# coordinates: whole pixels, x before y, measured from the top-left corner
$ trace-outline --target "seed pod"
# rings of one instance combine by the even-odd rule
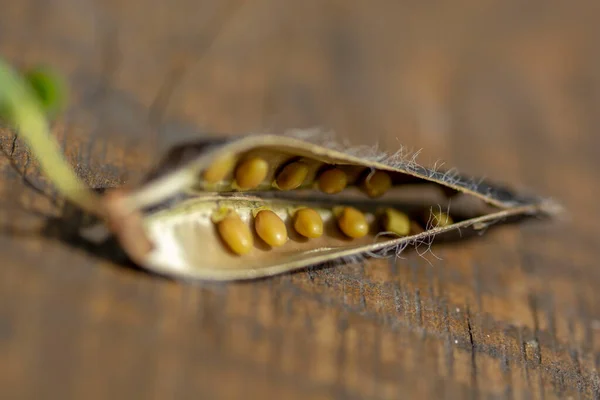
[[[307,238],[319,238],[323,233],[323,222],[321,217],[318,212],[313,209],[309,208],[303,208],[295,212],[294,219],[294,228],[296,232],[303,236]]]
[[[338,212],[338,225],[341,231],[350,238],[360,238],[366,235],[370,229],[364,214],[354,207],[345,207]]]
[[[319,177],[318,185],[321,191],[328,194],[333,194],[341,192],[345,188],[347,184],[347,177],[344,171],[338,168],[332,168],[323,172]]]
[[[229,210],[225,216],[221,220],[217,222],[217,228],[221,238],[233,252],[239,255],[247,254],[253,248],[253,239],[249,228],[235,211]]]
[[[253,157],[242,162],[236,169],[235,176],[238,187],[243,190],[254,189],[264,181],[268,173],[269,167],[268,162],[259,157]]]
[[[391,188],[392,184],[391,178],[387,172],[379,170],[369,173],[365,179],[363,187],[365,191],[369,197],[374,198],[380,197],[384,194]]]
[[[392,208],[386,208],[382,216],[382,228],[384,232],[389,232],[401,236],[406,236],[410,234],[411,230],[411,222],[409,218],[406,214],[396,210]]]
[[[308,174],[309,170],[307,164],[297,161],[290,164],[286,165],[283,169],[278,175],[276,181],[277,187],[282,190],[290,190],[295,189],[302,185]]]
[[[205,181],[213,184],[221,181],[226,178],[233,169],[235,162],[235,158],[231,155],[224,155],[217,159],[207,168],[203,171],[202,176]]]
[[[242,279],[272,275],[338,259],[367,254],[395,254],[395,249],[430,241],[433,236],[437,242],[460,236],[464,237],[495,222],[532,216],[551,215],[558,210],[555,204],[539,198],[522,196],[484,182],[477,185],[462,177],[429,170],[410,163],[393,166],[359,158],[289,137],[264,135],[247,137],[209,147],[222,154],[232,154],[237,160],[264,160],[261,178],[243,187],[259,188],[260,192],[235,194],[245,181],[238,176],[243,170],[244,162],[238,165],[235,172],[237,184],[227,188],[227,179],[216,188],[217,193],[206,194],[198,187],[193,174],[185,175],[184,171],[204,171],[210,164],[210,151],[200,144],[197,159],[178,166],[173,158],[168,158],[155,170],[159,172],[140,189],[129,196],[128,200],[137,208],[153,206],[144,215],[145,230],[154,247],[142,261],[145,267],[177,276],[219,280]],[[261,249],[233,258],[220,239],[211,237],[212,222],[206,222],[205,215],[215,209],[215,204],[234,210],[244,220],[266,209],[282,217],[282,222],[289,226],[288,241],[267,251]],[[343,197],[329,197],[328,193],[339,193],[344,186],[358,184],[365,191],[364,173],[366,169],[387,174],[394,185],[387,190],[385,202],[359,193]],[[304,182],[317,181],[317,190],[306,189],[302,184],[293,189],[282,191],[277,183],[277,179],[291,159],[301,159],[308,169]],[[423,229],[415,225],[417,220],[422,221],[422,216],[430,217],[431,210],[446,210],[451,206],[452,220],[439,215],[440,220],[455,223],[444,225],[431,223]],[[380,217],[382,207],[391,209],[387,213],[388,222],[378,226],[370,223]],[[256,233],[269,244],[264,233],[259,233],[255,220]],[[274,185],[266,185],[268,177],[274,177]],[[170,180],[170,184],[163,189],[161,182]],[[377,182],[374,173],[369,183]],[[406,233],[406,217],[410,227]],[[387,231],[396,235],[381,235]],[[335,234],[338,229],[345,235]],[[407,210],[403,215],[399,210]]]
[[[287,230],[285,224],[277,214],[270,210],[261,210],[256,214],[254,222],[255,224],[255,229],[259,237],[266,243],[272,247],[278,247],[283,245],[287,242],[288,238]]]

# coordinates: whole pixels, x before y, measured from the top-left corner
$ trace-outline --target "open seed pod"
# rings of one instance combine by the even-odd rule
[[[42,167],[64,195],[83,210],[101,218],[105,233],[114,235],[130,258],[144,268],[173,277],[183,279],[236,280],[269,276],[335,260],[352,260],[365,255],[393,256],[410,244],[429,243],[434,239],[448,239],[483,230],[495,223],[528,217],[554,214],[558,209],[554,202],[533,196],[524,196],[486,182],[470,180],[453,173],[436,171],[417,165],[413,159],[399,156],[362,158],[329,145],[321,145],[289,135],[251,135],[230,139],[204,139],[174,147],[147,177],[132,190],[112,190],[102,197],[84,189],[74,175],[51,149],[57,149],[50,137],[40,108],[30,101],[16,76],[0,69],[10,89],[0,100],[18,112],[12,123],[20,127]]]
[[[519,196],[506,189],[418,166],[413,162],[392,158],[380,162],[361,158],[289,136],[251,135],[225,141],[208,139],[175,147],[137,189],[112,200],[110,209],[122,210],[114,214],[121,225],[115,232],[126,250],[140,265],[160,273],[183,278],[218,280],[247,279],[272,275],[330,261],[354,259],[366,255],[395,255],[410,244],[429,242],[434,238],[447,239],[482,230],[497,222],[554,213],[555,204],[539,198]],[[122,216],[131,212],[138,217],[127,220]]]

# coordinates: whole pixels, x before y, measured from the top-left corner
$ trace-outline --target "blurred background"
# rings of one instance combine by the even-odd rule
[[[566,1],[460,0],[450,2],[310,0],[303,1],[113,0],[22,0],[0,2],[0,54],[18,66],[49,65],[63,73],[71,85],[69,109],[53,127],[71,161],[91,185],[120,184],[145,171],[170,143],[207,134],[224,135],[317,127],[355,145],[369,144],[394,153],[401,145],[421,153],[419,160],[428,166],[441,159],[450,167],[556,198],[568,208],[569,224],[524,227],[457,250],[440,249],[444,260],[434,266],[413,255],[396,270],[380,259],[369,264],[293,275],[253,284],[182,286],[139,275],[93,260],[61,243],[0,241],[6,265],[0,273],[0,359],[0,390],[9,398],[239,398],[250,393],[269,398],[462,398],[599,397],[600,333],[597,208],[600,111],[600,3],[595,0]],[[50,207],[29,195],[10,196],[16,176],[5,166],[0,193],[18,203]],[[19,217],[7,208],[4,218],[19,222]]]
[[[7,2],[0,18],[2,55],[22,64],[48,63],[66,73],[73,87],[70,124],[90,124],[103,135],[130,136],[135,133],[150,141],[152,133],[165,141],[206,133],[279,132],[286,129],[320,127],[358,144],[376,142],[393,151],[400,143],[416,149],[424,148],[424,162],[445,158],[468,169],[508,169],[498,177],[513,180],[531,168],[518,168],[530,158],[509,146],[516,139],[547,146],[587,151],[597,145],[594,134],[583,138],[586,128],[578,118],[585,110],[577,106],[598,94],[597,5],[595,1],[569,3],[562,1],[470,1],[426,3],[403,1],[354,2],[327,0],[298,1],[131,1],[125,2],[75,0],[33,1]],[[485,148],[501,149],[491,158]],[[531,185],[535,177],[522,177]]]

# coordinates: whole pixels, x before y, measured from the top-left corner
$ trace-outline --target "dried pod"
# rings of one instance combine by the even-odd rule
[[[131,258],[144,268],[180,279],[235,280],[269,276],[335,260],[346,260],[370,254],[392,255],[412,244],[465,237],[502,221],[513,222],[524,218],[558,214],[560,207],[550,200],[534,196],[526,196],[487,182],[468,179],[455,173],[433,170],[417,165],[412,158],[406,160],[395,158],[362,158],[334,147],[287,135],[252,135],[230,139],[206,139],[174,147],[146,178],[129,191],[120,191],[118,196],[100,196],[84,187],[59,154],[58,147],[49,135],[43,111],[19,76],[0,64],[0,83],[5,90],[0,93],[0,106],[11,111],[9,121],[22,132],[44,170],[63,195],[85,211],[100,218],[108,236],[112,234]],[[233,162],[219,160],[242,160],[234,169]],[[254,232],[263,241],[253,240]],[[254,231],[249,228],[254,217]]]
[[[434,237],[441,240],[463,237],[503,220],[512,221],[528,216],[551,214],[556,210],[554,203],[540,198],[521,196],[503,188],[438,171],[432,171],[408,161],[389,164],[361,158],[289,136],[260,135],[237,138],[208,147],[200,145],[197,158],[183,163],[171,154],[181,153],[175,148],[156,169],[168,172],[154,175],[128,196],[135,209],[145,209],[145,228],[149,239],[156,246],[148,254],[144,266],[157,271],[199,279],[245,279],[271,275],[337,259],[351,259],[366,254],[394,254],[411,243],[421,243]],[[220,241],[215,237],[206,221],[217,206],[234,209],[243,219],[258,215],[257,210],[267,209],[276,215],[287,228],[288,240],[280,246],[257,247],[244,256],[233,256],[229,251],[219,251]],[[220,154],[233,154],[239,159],[259,158],[266,161],[269,168],[261,185],[242,194],[236,194],[236,181],[223,182],[216,193],[194,173]],[[307,174],[283,192],[277,184],[271,185],[285,169],[301,159]],[[365,189],[365,171],[375,171],[372,176],[387,177],[372,186],[383,189],[370,194]],[[169,184],[170,194],[160,188],[179,179],[177,188]],[[176,253],[172,247],[160,246],[164,243],[179,243]],[[325,181],[337,190],[321,190]],[[332,175],[323,180],[324,172],[337,171]],[[385,197],[378,198],[383,190]]]

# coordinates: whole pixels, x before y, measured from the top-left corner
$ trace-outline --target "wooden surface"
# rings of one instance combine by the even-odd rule
[[[419,161],[430,166],[439,158],[465,172],[513,184],[558,199],[568,210],[567,221],[535,222],[492,230],[476,240],[404,253],[402,259],[320,269],[248,283],[186,285],[151,276],[110,255],[61,239],[49,219],[63,214],[63,208],[27,187],[5,157],[1,158],[0,397],[4,399],[151,399],[283,398],[287,399],[430,398],[600,398],[600,298],[598,181],[600,140],[600,52],[597,2],[470,0],[443,2],[310,0],[306,1],[155,1],[27,0],[2,3],[0,15],[0,53],[19,65],[47,63],[65,72],[72,86],[70,110],[54,127],[73,165],[92,186],[118,185],[146,170],[161,147],[174,140],[216,131],[223,134],[320,126],[357,145],[378,142],[381,149],[423,148]],[[27,177],[52,194],[52,186],[38,172],[19,141],[13,150],[12,133],[4,130],[1,143]]]

